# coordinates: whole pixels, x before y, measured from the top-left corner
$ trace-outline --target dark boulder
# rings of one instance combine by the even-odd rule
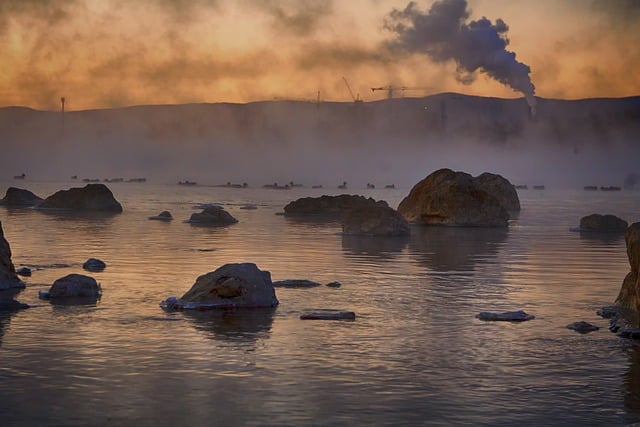
[[[56,280],[46,294],[40,294],[51,299],[62,298],[90,298],[96,300],[100,298],[102,291],[100,284],[92,277],[79,274],[70,274]]]
[[[363,207],[352,209],[345,215],[342,221],[342,226],[343,234],[347,235],[364,236],[408,236],[410,232],[409,224],[405,218],[394,209],[388,206],[380,205],[376,204],[375,206]]]
[[[0,299],[0,312],[2,311],[6,311],[11,312],[26,309],[31,307],[27,303],[22,303],[14,299]]]
[[[83,264],[83,269],[84,269],[91,272],[98,272],[103,271],[106,267],[106,263],[99,259],[94,258],[90,258],[84,263]]]
[[[239,221],[221,207],[208,207],[199,213],[193,213],[188,221],[188,222],[192,224],[221,226],[234,224]]]
[[[578,321],[580,322],[575,322],[566,326],[567,329],[570,329],[583,334],[599,330],[600,328],[587,322],[583,321]]]
[[[276,307],[279,303],[276,296],[270,273],[260,270],[254,263],[241,263],[239,264],[226,264],[214,271],[198,277],[192,288],[180,298],[171,297],[161,303],[161,307],[168,310],[193,310],[241,308],[259,308]]]
[[[588,231],[610,233],[624,233],[628,227],[628,222],[614,215],[606,214],[608,215],[592,214],[581,218],[579,229],[581,231]]]
[[[12,253],[8,241],[5,239],[1,222],[0,223],[0,290],[4,290],[16,288],[24,288],[26,284],[19,279],[16,273],[15,267],[11,259]]]
[[[408,221],[428,225],[464,226],[485,227],[508,227],[509,214],[507,210],[498,199],[481,187],[471,175],[463,172],[455,172],[449,169],[441,169],[428,176],[413,187],[408,196],[403,199],[399,206],[398,210]]]
[[[120,213],[123,210],[121,205],[114,197],[111,191],[103,184],[89,184],[81,188],[72,188],[68,190],[61,190],[46,198],[38,207],[40,209],[49,209],[79,211],[94,211]]]
[[[303,279],[286,279],[282,280],[273,282],[273,286],[277,288],[277,287],[288,288],[311,288],[321,286],[322,284],[314,281]]]
[[[284,207],[284,215],[291,217],[318,217],[328,219],[340,219],[349,212],[355,209],[378,207],[389,207],[385,201],[377,201],[372,198],[366,198],[363,196],[342,194],[344,195],[332,196],[324,195],[320,197],[309,197],[301,198],[291,202]]]
[[[0,205],[10,206],[17,207],[26,207],[35,206],[41,203],[44,199],[36,195],[29,190],[21,189],[13,187],[9,187],[6,192],[4,198],[0,200]]]

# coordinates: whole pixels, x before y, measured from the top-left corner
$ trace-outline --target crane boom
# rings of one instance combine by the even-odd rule
[[[358,101],[357,100],[357,98],[355,97],[353,92],[346,78],[344,76],[342,77],[345,84],[354,102]]]

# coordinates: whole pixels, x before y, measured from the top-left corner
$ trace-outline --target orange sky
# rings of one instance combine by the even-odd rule
[[[173,0],[0,0],[0,106],[19,105],[42,109],[59,109],[61,95],[66,97],[66,109],[74,110],[144,104],[202,102],[245,102],[278,98],[315,100],[319,91],[322,100],[346,101],[351,99],[342,78],[346,77],[354,91],[367,101],[386,97],[383,91],[372,93],[370,87],[390,85],[416,87],[405,95],[418,96],[448,91],[496,97],[519,97],[523,95],[477,71],[472,82],[459,82],[454,61],[435,62],[422,53],[396,53],[384,47],[395,35],[383,25],[393,9],[403,10],[409,2],[394,0]],[[509,26],[507,49],[531,69],[531,78],[538,96],[549,98],[615,97],[640,95],[640,48],[640,0],[468,0],[471,21],[484,16],[493,22],[500,18]],[[434,1],[416,1],[416,7],[426,13]]]

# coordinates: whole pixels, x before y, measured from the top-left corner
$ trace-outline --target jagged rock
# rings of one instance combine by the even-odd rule
[[[319,217],[329,219],[339,219],[352,210],[359,208],[369,208],[378,206],[383,207],[389,207],[385,201],[376,201],[372,198],[366,198],[363,196],[342,194],[344,195],[332,196],[324,195],[320,197],[309,197],[301,198],[291,202],[284,207],[284,215],[291,217]]]
[[[489,321],[526,321],[531,320],[536,317],[521,310],[517,311],[500,313],[484,312],[479,313],[476,317],[480,320]]]
[[[4,198],[0,200],[0,205],[22,207],[35,206],[41,203],[44,199],[36,195],[30,191],[25,189],[21,189],[13,187],[9,187],[6,192]]]
[[[347,235],[368,236],[408,236],[410,232],[409,225],[406,219],[394,209],[388,206],[380,205],[355,208],[346,213],[342,221],[342,226],[343,234]]]
[[[273,287],[294,288],[309,288],[321,286],[321,283],[315,282],[310,280],[300,279],[287,279],[273,282]]]
[[[258,308],[275,307],[279,303],[276,296],[270,273],[260,270],[254,263],[242,263],[238,264],[226,264],[214,271],[198,277],[193,287],[180,298],[171,297],[161,303],[161,307],[170,310],[237,308]]]
[[[149,219],[152,220],[169,221],[173,220],[173,218],[170,212],[168,211],[164,211],[159,214],[155,216],[150,216]]]
[[[12,262],[11,257],[12,255],[9,243],[5,238],[1,222],[0,223],[0,290],[5,290],[15,288],[24,288],[26,284],[19,279],[16,273],[15,267]]]
[[[579,231],[587,231],[613,233],[624,233],[628,227],[628,222],[614,215],[606,214],[608,215],[592,214],[581,218],[580,222]]]
[[[234,224],[239,221],[221,207],[216,207],[212,206],[205,208],[201,213],[193,213],[188,221],[188,222],[192,224],[213,225],[229,225]]]
[[[100,284],[92,277],[79,274],[70,274],[54,281],[46,296],[51,299],[60,298],[92,298],[97,300],[101,296],[102,290]]]
[[[627,254],[630,267],[630,271],[624,279],[619,293],[615,303],[624,308],[631,309],[637,313],[640,312],[640,283],[639,279],[640,267],[640,222],[630,224],[625,233],[625,238],[627,249]]]
[[[475,178],[475,182],[483,189],[496,198],[509,213],[518,213],[521,209],[518,195],[514,185],[512,184],[505,178],[500,175],[487,172],[485,172]]]
[[[413,187],[408,196],[404,198],[398,207],[398,211],[409,221],[429,225],[466,226],[493,227],[507,227],[509,216],[507,210],[498,199],[482,188],[472,176],[463,172],[455,172],[449,169],[441,169],[428,176]]]
[[[583,334],[599,330],[600,328],[587,322],[583,321],[579,321],[568,325],[565,327],[567,328]]]
[[[46,198],[37,208],[40,209],[51,209],[81,211],[95,211],[121,213],[123,209],[121,205],[114,197],[111,191],[103,184],[88,184],[84,187],[80,188],[72,188],[68,190],[61,190]]]
[[[345,311],[329,309],[320,309],[318,310],[314,310],[300,315],[300,319],[305,320],[355,320],[356,316],[355,312],[349,311]]]
[[[84,264],[83,262],[83,269],[84,269],[91,272],[98,272],[103,271],[106,267],[106,263],[101,260],[93,258],[89,258]]]

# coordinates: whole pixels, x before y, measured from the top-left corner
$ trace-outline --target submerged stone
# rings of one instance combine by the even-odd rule
[[[587,322],[583,321],[579,321],[568,325],[565,328],[570,329],[583,334],[599,330],[600,328]]]
[[[487,312],[482,312],[475,316],[480,320],[487,321],[513,321],[518,322],[531,320],[536,317],[521,310],[516,311],[499,313]]]
[[[98,272],[103,271],[106,267],[106,263],[101,260],[93,258],[89,258],[83,265],[82,267],[86,270],[92,272]]]
[[[168,211],[164,211],[159,214],[155,216],[150,216],[149,218],[150,220],[169,221],[173,220],[173,218],[170,212]]]
[[[310,280],[300,279],[287,279],[273,282],[273,287],[294,288],[309,288],[321,286],[321,283],[315,282]]]
[[[349,311],[345,311],[330,309],[319,309],[304,313],[300,315],[300,319],[305,320],[355,320],[356,316],[355,312]]]

